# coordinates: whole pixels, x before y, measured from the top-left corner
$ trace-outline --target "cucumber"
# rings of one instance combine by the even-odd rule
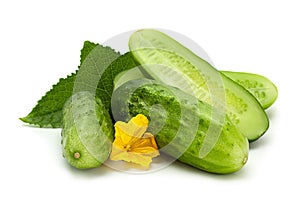
[[[241,86],[219,72],[207,62],[199,57],[176,41],[163,33],[150,29],[144,29],[136,32],[131,35],[129,42],[129,47],[136,61],[140,63],[144,71],[154,79],[175,87],[194,95],[199,99],[210,104],[219,109],[225,110],[230,119],[237,128],[251,141],[256,140],[265,133],[269,126],[268,117],[259,103],[250,93]]]
[[[222,73],[248,90],[260,103],[264,109],[266,109],[270,107],[276,100],[278,96],[278,91],[276,86],[267,78],[263,76],[256,74],[242,72],[222,71],[221,70]]]
[[[249,145],[247,138],[237,129],[225,115],[223,120],[218,120],[211,118],[212,106],[199,100],[195,97],[176,88],[162,84],[152,80],[146,79],[138,79],[129,81],[120,86],[113,94],[112,101],[113,115],[115,120],[127,121],[132,117],[138,114],[143,114],[148,117],[150,122],[148,131],[154,134],[160,151],[172,156],[182,162],[204,171],[221,174],[233,173],[242,168],[247,161]],[[220,127],[218,136],[216,141],[212,146],[209,151],[205,156],[201,156],[201,150],[207,149],[205,139],[212,137],[207,134],[215,134],[215,132],[209,132],[209,127]]]
[[[273,104],[276,100],[278,96],[278,94],[277,87],[267,78],[261,75],[250,73],[243,72],[223,71],[219,71],[234,81],[239,84],[251,93],[259,102],[264,109],[266,109],[273,105]],[[138,67],[137,67],[130,69],[118,75],[114,80],[115,89],[127,81],[142,78],[146,78],[146,77]]]
[[[105,161],[106,161],[111,151],[111,146],[113,138],[113,128],[112,121],[108,112],[105,108],[100,99],[97,98],[89,92],[78,92],[73,95],[66,103],[63,110],[63,120],[62,137],[63,155],[68,162],[73,166],[80,169],[93,168],[100,166]]]
[[[146,78],[139,68],[140,67],[134,67],[134,68],[127,70],[117,75],[114,80],[114,90],[115,90],[120,86],[126,82],[130,80],[133,80],[142,78]]]

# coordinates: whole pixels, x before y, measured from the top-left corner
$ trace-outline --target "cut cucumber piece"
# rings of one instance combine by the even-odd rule
[[[179,88],[184,91],[192,94],[201,100],[215,106],[222,108],[222,106],[215,103],[225,104],[226,113],[235,126],[251,141],[256,140],[263,135],[268,128],[269,124],[268,117],[259,103],[250,93],[241,86],[218,71],[207,62],[196,55],[188,49],[176,41],[165,34],[156,30],[148,29],[144,29],[136,32],[131,35],[129,42],[129,47],[136,61],[141,64],[143,69],[154,79]]]
[[[277,87],[267,78],[261,75],[251,73],[243,72],[223,71],[219,71],[221,72],[228,77],[245,88],[247,90],[258,100],[263,108],[266,109],[273,105],[273,104],[276,100],[278,96],[278,94]],[[147,77],[140,71],[139,67],[136,67],[129,70],[125,71],[117,76],[114,80],[115,89],[116,89],[123,84],[128,81]]]
[[[253,95],[255,96],[262,106],[265,109],[269,108],[276,100],[278,96],[278,91],[276,86],[267,78],[263,76],[256,74],[242,72],[222,71],[221,70],[222,73],[242,86],[246,89]]]

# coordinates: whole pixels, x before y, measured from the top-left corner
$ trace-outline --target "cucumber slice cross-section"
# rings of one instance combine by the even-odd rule
[[[264,109],[266,109],[270,107],[276,100],[278,96],[278,91],[276,86],[267,78],[261,75],[250,73],[242,72],[222,71],[221,70],[222,73],[242,86],[250,92],[260,103]]]
[[[136,61],[140,63],[144,71],[153,78],[166,84],[177,87],[184,91],[192,94],[200,100],[215,106],[212,100],[216,101],[215,97],[219,98],[220,104],[224,103],[225,107],[226,113],[230,119],[243,134],[251,141],[256,140],[263,135],[269,126],[268,118],[259,102],[245,89],[240,85],[221,73],[207,62],[199,57],[187,48],[169,36],[159,31],[151,29],[145,29],[134,32],[131,36],[129,42],[129,47]],[[211,93],[215,93],[212,98]]]

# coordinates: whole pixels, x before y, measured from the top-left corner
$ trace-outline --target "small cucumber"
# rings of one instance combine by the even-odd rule
[[[154,134],[160,150],[178,159],[182,162],[202,170],[214,173],[222,174],[231,173],[241,169],[247,161],[249,145],[247,138],[237,129],[225,115],[223,120],[211,119],[212,107],[208,104],[200,101],[195,97],[176,88],[164,85],[149,79],[138,79],[129,81],[120,86],[114,93],[112,99],[112,104],[114,119],[117,120],[127,121],[132,117],[138,114],[144,114],[150,121],[148,131]],[[210,140],[209,127],[220,128],[215,144],[209,144],[204,141]],[[212,145],[209,152],[207,152],[205,156],[201,156],[201,151],[208,148],[204,145]],[[216,132],[210,132],[214,137]]]
[[[63,155],[70,164],[75,167],[80,169],[93,168],[100,166],[105,161],[106,161],[111,151],[111,146],[113,138],[113,125],[109,114],[100,100],[90,93],[88,92],[78,92],[73,95],[66,103],[63,110],[63,120],[62,137]]]
[[[222,71],[221,70],[222,73],[248,90],[252,95],[256,97],[256,98],[260,103],[264,109],[266,109],[270,107],[276,100],[278,96],[278,91],[276,86],[267,78],[263,76],[256,74],[242,72]]]
[[[238,84],[218,71],[207,62],[173,39],[161,32],[150,29],[144,29],[136,32],[131,35],[129,42],[129,47],[134,57],[142,66],[143,70],[153,78],[164,83],[177,87],[195,96],[199,99],[212,105],[226,104],[219,106],[225,110],[230,119],[237,127],[250,141],[254,141],[263,135],[269,126],[268,117],[259,103],[248,91]]]

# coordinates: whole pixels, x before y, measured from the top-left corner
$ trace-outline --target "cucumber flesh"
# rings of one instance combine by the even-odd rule
[[[250,92],[260,103],[264,109],[266,109],[270,107],[276,100],[278,96],[278,91],[276,86],[267,78],[263,76],[256,74],[242,72],[222,71],[221,70],[222,73],[242,86]]]
[[[251,93],[260,103],[263,108],[266,109],[273,105],[276,100],[278,96],[278,91],[276,86],[267,78],[261,75],[251,73],[243,72],[223,71],[219,71],[221,72],[228,77],[234,81],[239,84]],[[115,78],[114,81],[115,88],[113,89],[116,89],[126,82],[132,80],[134,80],[142,78],[146,78],[146,77],[139,68],[140,67],[136,67],[122,73]]]
[[[221,104],[225,104],[226,113],[235,126],[251,141],[256,140],[263,135],[268,128],[269,124],[268,117],[259,103],[250,93],[241,86],[218,71],[206,61],[202,59],[173,39],[161,32],[150,29],[144,29],[136,32],[131,35],[129,42],[129,47],[136,61],[140,63],[145,71],[154,79],[176,87],[195,96],[200,100],[215,106],[214,100],[216,96]],[[211,93],[215,93],[212,99]]]

